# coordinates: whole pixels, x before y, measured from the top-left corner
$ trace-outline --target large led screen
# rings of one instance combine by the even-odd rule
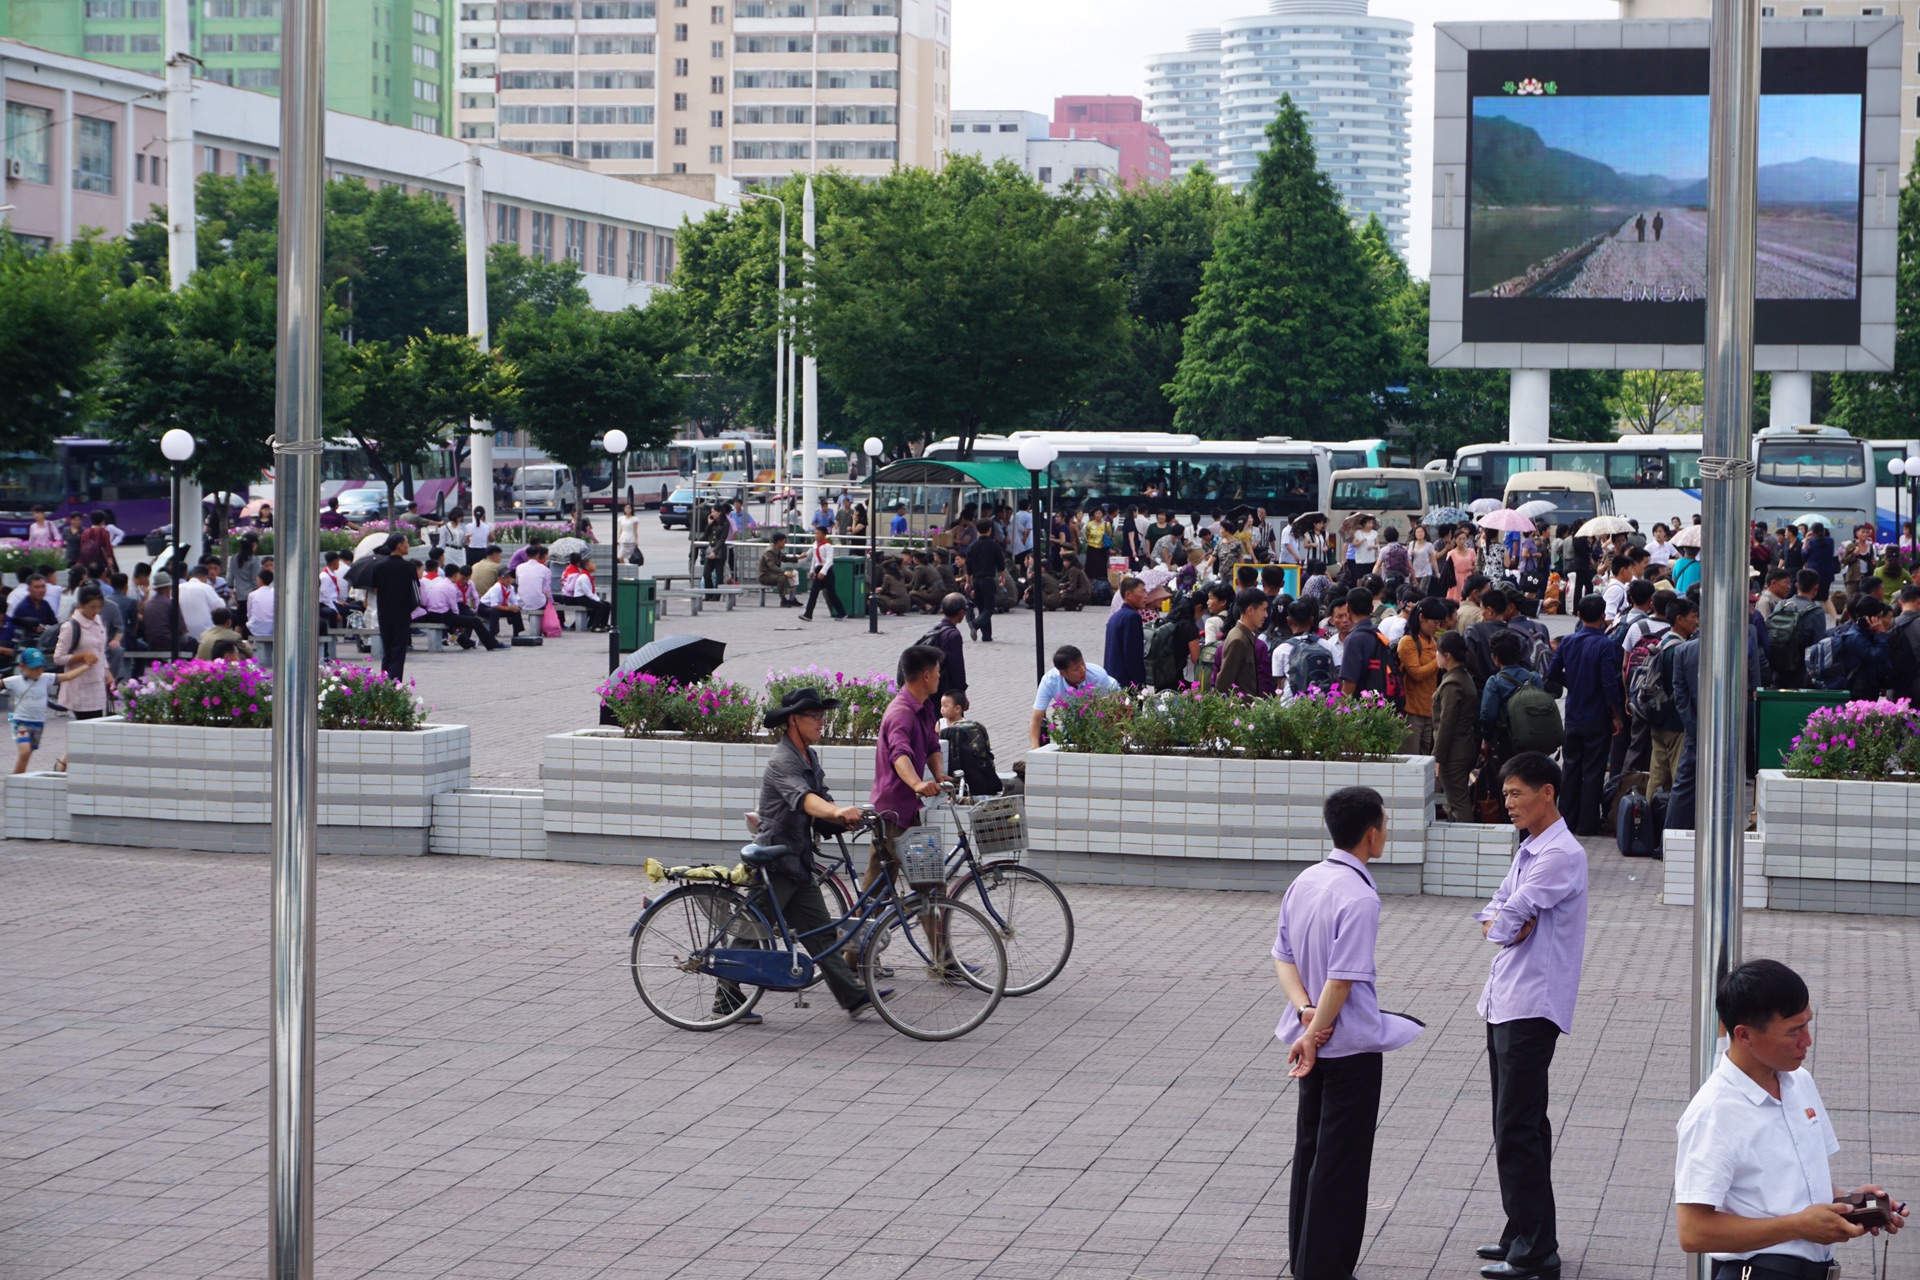
[[[1468,342],[1703,343],[1708,250],[1708,54],[1703,50],[1609,50],[1474,51],[1469,54],[1469,191],[1463,337]],[[1755,339],[1760,343],[1852,345],[1860,340],[1860,225],[1866,54],[1860,47],[1764,50],[1759,111]]]

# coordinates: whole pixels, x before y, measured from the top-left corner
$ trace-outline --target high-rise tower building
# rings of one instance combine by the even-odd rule
[[[1412,23],[1369,16],[1367,0],[1271,0],[1268,14],[1231,21],[1222,27],[1221,91],[1222,176],[1239,189],[1251,180],[1266,146],[1265,131],[1283,94],[1307,114],[1319,164],[1357,221],[1377,214],[1399,253],[1407,252],[1410,169],[1409,85]]]
[[[1189,35],[1187,50],[1152,56],[1147,65],[1148,86],[1144,118],[1159,128],[1169,147],[1176,177],[1199,163],[1217,175],[1220,171],[1220,120],[1221,32],[1217,29],[1201,29]]]
[[[440,134],[451,134],[454,0],[328,0],[326,106],[332,110]],[[164,15],[166,0],[0,0],[0,35],[52,51],[157,75],[164,74]],[[197,78],[276,93],[280,82],[281,0],[191,0],[190,23]]]
[[[461,137],[493,140],[506,149],[579,159],[598,171],[630,175],[701,174],[751,184],[831,168],[858,175],[884,175],[897,165],[939,168],[945,157],[949,126],[951,0],[458,0],[456,122]]]

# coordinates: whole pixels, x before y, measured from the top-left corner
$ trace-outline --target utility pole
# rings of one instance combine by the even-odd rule
[[[467,301],[469,332],[483,352],[490,350],[487,287],[487,258],[484,167],[479,146],[469,143],[466,166],[464,198]],[[490,421],[470,419],[470,506],[486,507],[491,521],[499,516],[493,510],[492,457],[493,433]],[[617,516],[619,496],[615,494]]]

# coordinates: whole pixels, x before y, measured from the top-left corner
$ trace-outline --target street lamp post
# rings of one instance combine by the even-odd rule
[[[1888,462],[1888,472],[1897,480],[1894,487],[1895,503],[1894,507],[1895,515],[1894,530],[1892,539],[1896,556],[1900,548],[1900,535],[1902,506],[1901,493],[1907,486],[1903,479],[1908,474],[1907,460],[1901,457],[1895,457]]]
[[[611,561],[612,565],[611,594],[611,624],[609,628],[609,673],[618,671],[622,653],[621,617],[619,608],[620,588],[619,533],[621,495],[624,484],[624,457],[629,440],[624,432],[616,428],[606,432],[601,443],[612,459],[612,496]]]
[[[192,458],[196,445],[192,434],[182,428],[172,428],[163,434],[160,443],[161,451],[171,465],[171,500],[173,531],[173,555],[169,563],[173,580],[171,612],[170,661],[178,662],[180,634],[182,627],[179,599],[184,567],[182,532],[180,466]]]
[[[863,451],[868,461],[868,488],[869,492],[868,513],[869,542],[867,564],[867,579],[866,608],[870,634],[878,634],[878,612],[877,589],[878,582],[877,539],[878,506],[876,477],[880,467],[879,458],[885,446],[879,438],[870,436],[863,442]]]
[[[1043,561],[1039,550],[1044,529],[1041,512],[1041,473],[1048,470],[1057,456],[1057,449],[1045,439],[1029,438],[1020,443],[1018,454],[1021,466],[1029,471],[1030,479],[1031,538],[1029,550],[1032,560],[1030,589],[1035,628],[1036,680],[1044,679],[1046,667],[1044,628],[1044,596],[1041,577]]]

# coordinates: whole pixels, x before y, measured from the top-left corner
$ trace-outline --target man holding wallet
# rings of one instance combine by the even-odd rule
[[[1714,1280],[1828,1280],[1834,1267],[1832,1245],[1867,1233],[1896,1232],[1904,1225],[1905,1204],[1894,1203],[1883,1187],[1868,1185],[1846,1194],[1831,1182],[1828,1159],[1840,1146],[1818,1090],[1803,1064],[1812,1044],[1810,998],[1804,981],[1780,961],[1756,960],[1740,964],[1719,981],[1715,1008],[1729,1047],[1679,1120],[1675,1184],[1679,1244],[1685,1251],[1710,1255]]]
[[[1297,1122],[1289,1204],[1289,1264],[1294,1280],[1350,1280],[1361,1250],[1371,1162],[1382,1084],[1383,1054],[1413,1041],[1423,1027],[1417,1020],[1380,1010],[1374,988],[1380,898],[1367,866],[1385,850],[1385,809],[1381,795],[1368,787],[1348,787],[1335,792],[1323,804],[1323,817],[1334,846],[1324,861],[1299,874],[1284,896],[1273,954],[1277,975],[1290,1004],[1275,1036],[1288,1046],[1289,1076],[1299,1081]]]

